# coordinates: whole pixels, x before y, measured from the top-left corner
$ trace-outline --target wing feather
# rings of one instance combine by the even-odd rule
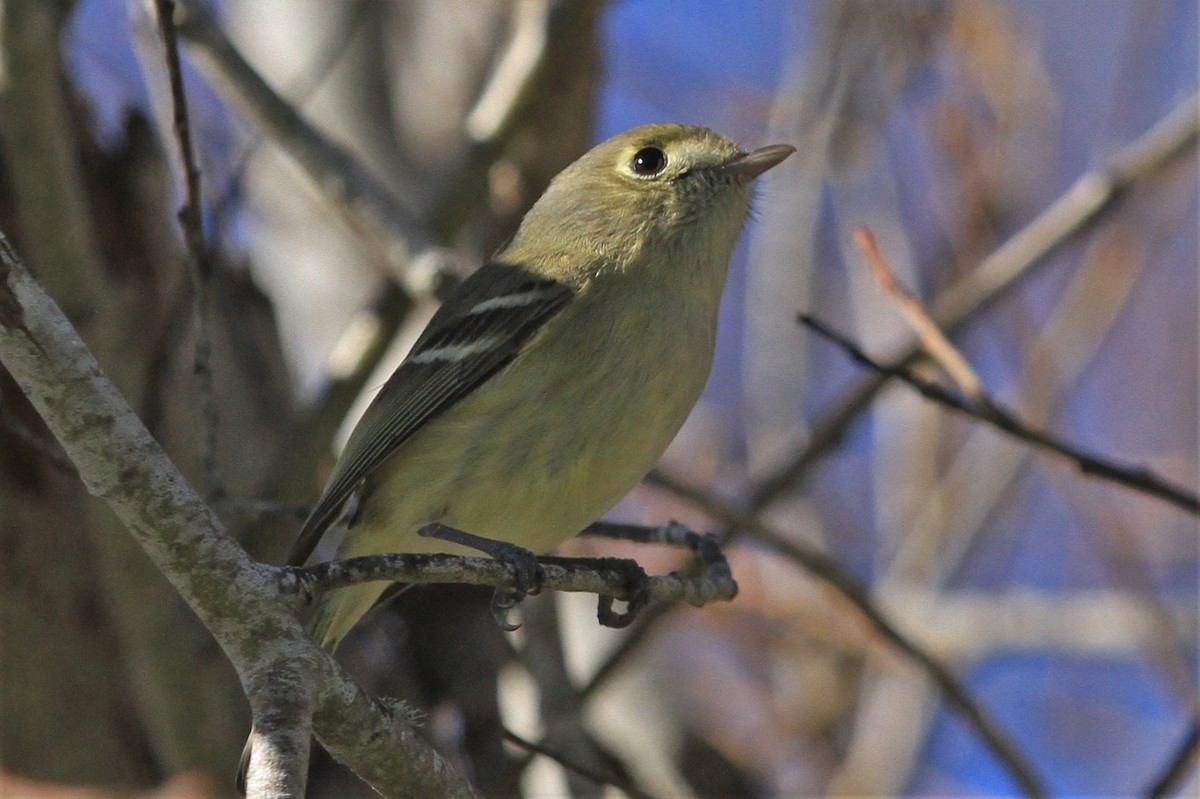
[[[473,274],[435,314],[410,353],[384,385],[355,428],[315,509],[306,520],[287,563],[302,566],[357,487],[423,425],[456,403],[513,360],[525,342],[566,305],[575,292],[567,285],[529,272],[519,266],[491,262]]]

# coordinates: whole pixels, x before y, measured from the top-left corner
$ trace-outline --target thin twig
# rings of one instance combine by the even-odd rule
[[[913,330],[923,351],[946,372],[963,394],[975,401],[980,401],[984,394],[981,381],[966,359],[951,343],[928,313],[922,301],[900,284],[884,258],[869,227],[862,225],[854,230],[854,242],[864,257],[875,280],[894,302],[901,315]]]
[[[1174,754],[1147,790],[1145,796],[1149,799],[1162,799],[1175,791],[1189,771],[1200,757],[1200,719],[1193,719],[1192,726],[1179,745]]]
[[[739,511],[700,488],[686,483],[656,470],[648,479],[650,483],[665,489],[700,509],[731,530],[744,532],[790,559],[814,577],[827,584],[851,602],[882,638],[921,669],[938,687],[947,704],[972,728],[988,748],[1004,766],[1025,795],[1032,797],[1046,797],[1046,789],[1024,754],[1009,738],[944,664],[897,629],[877,606],[865,585],[828,555],[804,544],[796,542],[765,524],[753,515]]]
[[[549,758],[567,770],[576,774],[600,786],[613,786],[633,799],[655,799],[652,795],[625,781],[602,775],[540,744],[526,740],[510,730],[505,728],[504,733],[505,740],[514,745],[531,753]]]
[[[243,57],[202,4],[193,0],[182,1],[179,31],[192,46],[192,59],[213,83],[223,83],[248,117],[258,124],[306,172],[335,208],[345,208],[362,223],[364,229],[384,243],[383,251],[398,283],[415,297],[429,297],[440,288],[442,274],[454,258],[431,241],[425,221],[402,200],[374,177],[352,154],[320,133],[289,103],[277,94]]]
[[[350,19],[342,24],[319,49],[306,68],[305,73],[285,88],[283,93],[296,105],[302,107],[323,84],[329,75],[345,56],[353,50],[352,45],[354,39],[364,27],[372,7],[368,2],[356,2],[352,11]],[[267,139],[266,133],[261,129],[253,132],[249,140],[241,149],[222,190],[212,204],[214,216],[220,217],[226,212],[232,212],[236,201],[240,199],[240,187],[253,156]]]
[[[155,0],[160,31],[163,38],[173,106],[173,120],[184,176],[185,198],[178,215],[189,254],[188,262],[193,288],[193,324],[195,340],[193,366],[200,417],[198,436],[200,468],[205,480],[206,494],[210,500],[223,497],[224,489],[217,463],[218,412],[211,364],[212,344],[209,326],[209,288],[214,269],[205,238],[202,216],[201,174],[196,163],[191,136],[187,100],[181,71],[175,25],[173,0]]]
[[[801,323],[843,349],[852,359],[883,377],[899,379],[919,392],[923,397],[988,424],[1020,440],[1073,461],[1081,473],[1115,483],[1153,497],[1164,500],[1195,515],[1200,514],[1200,498],[1190,491],[1172,484],[1148,469],[1123,465],[1107,457],[1085,451],[1047,432],[1028,425],[987,395],[981,402],[973,402],[955,395],[944,388],[919,377],[906,367],[879,363],[864,352],[855,343],[812,316],[802,315],[797,318]]]
[[[1197,95],[1192,95],[1103,165],[1084,174],[1045,211],[986,258],[962,280],[945,291],[934,304],[933,317],[941,329],[952,334],[983,309],[996,302],[1065,243],[1090,228],[1132,187],[1165,169],[1194,147],[1200,128]],[[752,492],[751,509],[760,510],[797,487],[819,460],[834,449],[888,378],[874,375],[831,404],[818,420],[804,449]],[[909,365],[921,352],[912,348],[886,362],[891,368]]]

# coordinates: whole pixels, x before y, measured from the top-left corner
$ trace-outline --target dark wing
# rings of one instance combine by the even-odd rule
[[[409,354],[384,385],[354,429],[319,502],[306,521],[287,563],[302,566],[357,486],[424,424],[457,402],[510,362],[527,340],[568,303],[575,291],[563,283],[531,274],[519,266],[489,262],[467,279],[435,314]]]

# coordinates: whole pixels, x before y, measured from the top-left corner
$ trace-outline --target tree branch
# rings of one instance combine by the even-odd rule
[[[425,221],[363,167],[347,150],[322,135],[264,81],[225,35],[200,2],[187,0],[179,4],[178,31],[192,47],[197,66],[214,82],[228,87],[226,94],[237,102],[248,117],[264,129],[303,169],[334,206],[347,208],[373,236],[384,242],[387,259],[399,284],[414,297],[429,296],[438,286],[443,265],[452,261],[449,254],[430,240]]]
[[[382,581],[416,584],[452,583],[510,588],[517,587],[512,567],[490,558],[441,554],[396,553],[364,556],[299,568],[278,567],[280,593],[296,596],[298,604],[307,604],[317,594],[365,582]],[[631,598],[628,572],[611,559],[560,558],[547,556],[538,559],[545,573],[543,588],[564,592],[583,592],[624,601]],[[737,585],[730,574],[728,565],[722,557],[718,563],[709,566],[700,577],[692,578],[678,572],[647,577],[650,599],[667,602],[684,602],[698,607],[714,601],[730,601],[737,595]]]
[[[1162,799],[1177,789],[1185,776],[1200,756],[1200,719],[1193,719],[1191,726],[1173,755],[1146,791],[1146,799]]]
[[[949,340],[928,313],[922,301],[908,290],[898,281],[881,252],[869,226],[861,225],[854,232],[854,242],[864,256],[871,274],[884,292],[892,299],[901,315],[916,335],[921,349],[930,358],[950,377],[964,395],[974,401],[981,401],[984,393],[982,382],[967,360]]]
[[[442,555],[380,555],[298,569],[284,569],[256,563],[224,532],[214,514],[192,490],[103,374],[62,313],[36,284],[0,232],[0,359],[48,424],[92,494],[106,501],[215,637],[239,673],[256,715],[269,725],[258,732],[269,744],[252,762],[251,788],[298,790],[303,784],[297,763],[280,759],[297,754],[297,742],[307,736],[310,708],[313,728],[329,750],[385,795],[473,796],[471,785],[372,697],[343,675],[338,666],[306,636],[292,614],[296,597],[368,580],[514,585],[510,568],[493,560]],[[645,534],[643,540],[690,545],[705,568],[698,579],[675,573],[648,578],[650,598],[695,604],[732,599],[738,589],[711,536],[700,536],[674,524]],[[568,591],[583,591],[622,600],[630,598],[629,573],[613,561],[545,558],[546,587]]]
[[[289,664],[276,664],[273,668],[247,678],[248,694],[251,701],[253,726],[249,743],[251,756],[244,788],[247,797],[304,796],[308,771],[313,708],[312,697],[304,675]]]
[[[169,82],[173,111],[173,125],[183,172],[184,202],[178,213],[178,217],[189,256],[187,260],[193,288],[192,304],[194,344],[193,367],[199,412],[198,448],[201,472],[205,480],[205,492],[208,499],[220,499],[225,492],[217,464],[217,435],[219,422],[212,368],[212,340],[209,322],[209,290],[214,267],[206,242],[202,217],[201,173],[197,165],[193,148],[187,101],[179,59],[178,44],[173,16],[175,7],[173,0],[156,0],[156,13],[165,50],[164,55]]]
[[[343,674],[339,667],[305,635],[286,602],[280,600],[277,572],[252,561],[188,484],[105,376],[58,307],[44,294],[0,232],[0,360],[31,401],[75,465],[87,490],[107,503],[216,638],[238,672],[248,693],[260,685],[254,676],[288,668],[303,676],[314,706],[314,730],[331,752],[385,795],[476,796],[470,784],[399,719]]]
[[[605,776],[590,768],[541,744],[528,741],[510,730],[505,729],[504,736],[509,743],[532,754],[547,757],[568,771],[576,774],[599,786],[613,786],[633,799],[656,799],[628,781]]]
[[[1200,499],[1193,493],[1172,484],[1148,469],[1123,465],[1103,456],[1085,451],[1047,432],[1028,425],[987,395],[982,393],[978,401],[972,401],[956,396],[939,385],[918,377],[906,366],[882,364],[870,357],[851,341],[812,316],[802,315],[798,318],[801,323],[838,346],[857,362],[886,378],[896,378],[914,388],[925,398],[990,425],[1019,440],[1072,461],[1081,473],[1112,482],[1170,503],[1194,515],[1200,514]]]
[[[952,334],[975,314],[1001,298],[1059,247],[1092,226],[1131,188],[1173,164],[1194,147],[1200,131],[1200,99],[1194,94],[1166,115],[1156,125],[1116,153],[1107,163],[1084,174],[1038,217],[998,248],[957,284],[947,289],[935,302],[933,317],[940,328]],[[888,378],[879,375],[865,380],[833,404],[816,424],[806,446],[788,463],[753,491],[751,508],[762,509],[793,489],[805,478],[812,466],[837,446],[857,416],[867,409]],[[909,365],[921,352],[914,347],[885,361],[891,368]]]
[[[929,676],[938,687],[947,704],[970,726],[1004,766],[1025,795],[1032,797],[1045,797],[1047,792],[1025,755],[1007,736],[984,709],[941,662],[894,626],[875,602],[866,586],[827,554],[795,541],[765,524],[753,515],[741,512],[701,490],[656,470],[646,480],[651,484],[661,487],[697,507],[731,530],[747,534],[791,560],[813,576],[830,586],[851,603],[882,638]]]

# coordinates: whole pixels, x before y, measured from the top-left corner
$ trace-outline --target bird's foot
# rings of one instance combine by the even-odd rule
[[[418,530],[420,535],[446,541],[477,550],[508,566],[513,574],[514,584],[512,588],[498,588],[493,596],[492,611],[499,626],[506,631],[514,631],[521,625],[508,620],[508,613],[527,596],[535,595],[540,592],[545,578],[544,572],[536,557],[530,550],[511,543],[479,536],[438,523],[432,523]]]

